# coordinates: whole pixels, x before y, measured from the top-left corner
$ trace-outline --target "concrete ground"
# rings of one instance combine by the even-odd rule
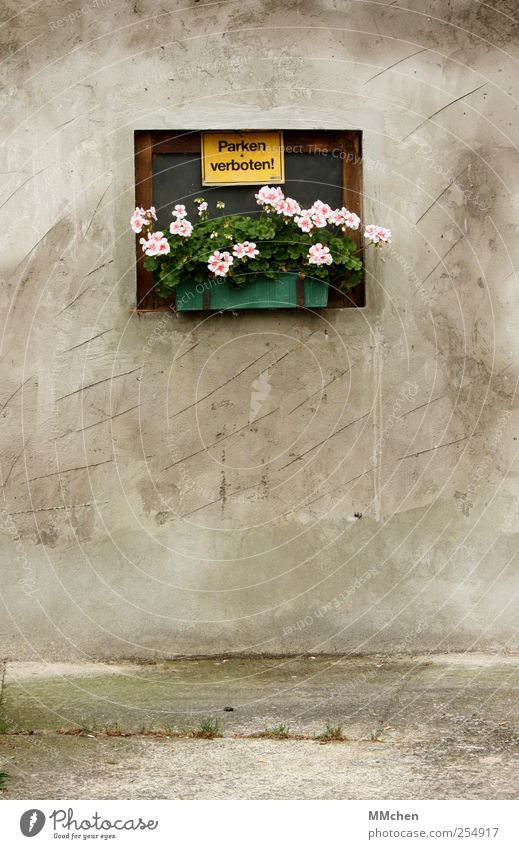
[[[0,707],[0,769],[10,775],[2,797],[14,799],[271,798],[293,799],[370,798],[517,798],[519,793],[519,656],[466,654],[458,655],[179,660],[145,665],[7,663]],[[218,720],[222,738],[195,738],[207,719]],[[342,727],[343,741],[322,741],[327,724]]]

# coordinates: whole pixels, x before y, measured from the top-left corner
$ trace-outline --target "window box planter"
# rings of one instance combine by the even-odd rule
[[[233,285],[229,278],[216,278],[205,283],[196,285],[188,281],[180,283],[176,288],[176,310],[180,312],[210,310],[224,311],[229,310],[233,311],[247,309],[279,309],[303,307],[316,309],[326,307],[328,300],[328,285],[326,281],[303,277],[296,273],[281,273],[273,279],[258,275],[245,284],[238,287]]]
[[[157,294],[165,298],[175,294],[176,307],[179,312],[206,310],[220,311],[245,309],[320,308],[327,306],[329,286],[352,287],[358,283],[362,266],[355,241],[345,235],[348,230],[359,230],[360,217],[344,207],[335,209],[317,199],[310,209],[303,209],[295,199],[284,196],[280,187],[263,186],[255,196],[262,211],[258,218],[241,215],[209,217],[208,204],[203,198],[195,199],[199,221],[194,224],[188,220],[186,207],[182,204],[175,205],[168,235],[162,230],[153,231],[154,222],[158,220],[155,208],[136,208],[131,219],[132,230],[140,237],[139,242],[146,257],[142,265],[152,274]],[[378,247],[390,241],[391,231],[377,225],[367,225],[363,236]],[[216,209],[221,211],[226,203],[217,200]],[[290,273],[284,272],[287,267],[295,270]]]

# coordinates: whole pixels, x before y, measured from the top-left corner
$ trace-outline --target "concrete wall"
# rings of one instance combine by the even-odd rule
[[[1,368],[2,583],[1,652],[12,658],[161,657],[180,653],[389,651],[518,647],[518,438],[516,392],[519,370],[517,82],[518,32],[512,0],[491,7],[471,0],[411,0],[398,4],[333,0],[215,2],[131,0],[8,2],[1,23],[5,149],[1,167],[3,216]],[[361,310],[198,317],[135,314],[134,241],[126,223],[133,204],[133,131],[137,128],[355,128],[364,132],[365,218],[393,227],[393,248],[369,255],[367,308]],[[248,423],[257,377],[268,369],[270,389],[252,426]]]

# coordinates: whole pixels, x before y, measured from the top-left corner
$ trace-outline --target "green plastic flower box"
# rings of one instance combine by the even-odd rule
[[[298,297],[298,273],[280,273],[278,277],[271,279],[260,276],[254,278],[244,285],[239,287],[232,286],[229,278],[217,278],[196,286],[188,282],[179,284],[176,288],[176,311],[201,311],[205,309],[216,310],[273,309],[293,308],[300,305]],[[326,306],[328,301],[328,282],[305,277],[300,288],[304,294],[304,306],[310,308],[321,308]]]

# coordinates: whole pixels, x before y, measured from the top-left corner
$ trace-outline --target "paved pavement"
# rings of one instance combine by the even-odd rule
[[[237,659],[184,660],[144,665],[7,663],[1,711],[8,732],[0,735],[0,769],[10,774],[3,798],[185,798],[308,799],[327,798],[518,798],[519,788],[519,656],[467,654],[452,655]],[[207,720],[218,720],[222,738],[208,739],[191,737],[207,727]],[[320,741],[327,726],[342,726],[343,741]]]

